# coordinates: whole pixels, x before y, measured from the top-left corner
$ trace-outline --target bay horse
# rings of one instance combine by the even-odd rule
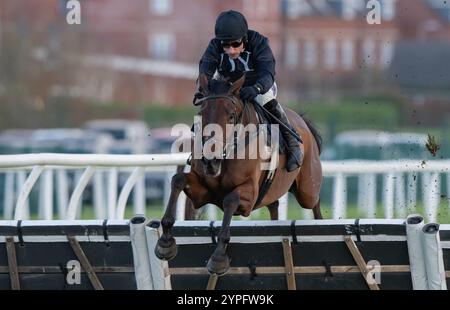
[[[230,240],[230,224],[233,215],[249,216],[252,210],[267,206],[272,220],[276,220],[278,216],[278,199],[289,191],[294,194],[299,204],[306,209],[313,209],[314,219],[322,219],[319,195],[322,182],[322,169],[320,159],[321,138],[318,132],[311,123],[290,109],[286,109],[286,113],[291,124],[301,136],[303,141],[301,148],[304,155],[301,168],[288,173],[284,167],[287,157],[283,154],[279,155],[279,163],[274,176],[272,184],[263,199],[256,205],[261,185],[264,179],[265,171],[259,168],[263,161],[259,156],[255,159],[204,159],[191,159],[191,171],[187,173],[180,172],[174,175],[171,182],[171,193],[165,213],[161,221],[163,232],[155,247],[155,253],[158,258],[165,260],[170,260],[177,255],[176,241],[172,235],[171,230],[175,222],[176,210],[176,202],[182,190],[192,202],[194,208],[198,209],[209,203],[215,204],[223,210],[223,219],[221,229],[217,237],[217,246],[207,264],[208,273],[221,275],[227,272],[230,266],[226,250],[228,244]],[[206,95],[201,101],[201,109],[199,113],[201,117],[203,129],[207,124],[219,124],[223,129],[228,124],[236,124],[237,119],[242,125],[254,124],[259,125],[259,119],[252,104],[242,102],[239,96],[239,91],[245,82],[245,76],[232,83],[213,79],[209,80],[205,75],[200,75],[199,82]]]

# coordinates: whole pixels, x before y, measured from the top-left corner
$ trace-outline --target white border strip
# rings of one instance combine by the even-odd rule
[[[439,242],[441,243],[441,248],[444,249],[450,249],[450,241],[443,241]]]
[[[357,219],[343,219],[341,220],[296,220],[295,223],[296,227],[309,226],[337,226],[354,225],[356,220]],[[288,221],[234,221],[231,223],[231,227],[264,227],[271,226],[269,227],[285,226],[290,227],[292,221],[286,220]],[[359,222],[360,225],[397,225],[401,226],[405,225],[405,219],[361,219]],[[210,227],[210,221],[176,221],[174,227]],[[214,221],[213,227],[221,227],[223,221]]]
[[[22,227],[26,227],[47,226],[102,226],[104,220],[23,220],[21,226]],[[128,226],[129,224],[129,220],[107,220],[107,226],[121,225]],[[0,220],[0,226],[4,226],[17,227],[18,221],[16,220]]]
[[[24,235],[22,241],[31,243],[64,242],[68,242],[67,236],[63,235],[45,235],[47,236],[38,235],[30,236]],[[82,242],[105,242],[104,236],[100,235],[92,235],[90,236],[76,236],[77,241]],[[128,235],[116,236],[110,236],[109,234],[108,238],[109,242],[130,242],[130,238]],[[0,243],[5,243],[6,237],[4,236],[0,236]],[[18,236],[14,236],[14,242],[19,242]]]
[[[282,242],[283,239],[288,238],[292,243],[292,236],[231,236],[230,243],[243,243],[247,244],[264,243],[275,243]],[[315,236],[297,236],[298,242],[312,243],[317,242],[344,242],[344,235],[317,235]],[[406,241],[406,236],[396,235],[371,235],[367,236],[361,235],[361,241],[372,242],[402,242]],[[212,243],[211,237],[175,237],[177,244],[181,245],[202,244],[208,244]],[[352,234],[352,240],[357,241],[357,237]]]
[[[447,231],[450,231],[450,224],[440,224],[439,230],[441,231],[443,230]]]

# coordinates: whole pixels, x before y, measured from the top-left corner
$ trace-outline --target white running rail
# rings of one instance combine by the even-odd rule
[[[40,154],[0,155],[0,178],[4,178],[0,190],[3,194],[2,205],[4,219],[29,219],[29,196],[37,183],[39,219],[52,220],[54,215],[53,206],[57,204],[58,219],[75,219],[81,215],[81,198],[88,184],[92,182],[94,213],[95,219],[123,219],[129,195],[134,189],[134,214],[145,214],[145,190],[144,175],[156,172],[165,172],[167,176],[164,191],[164,205],[167,201],[170,190],[170,178],[174,173],[177,165],[184,165],[189,154],[124,155],[82,154]],[[324,176],[333,179],[332,208],[332,217],[336,219],[347,217],[347,182],[349,177],[358,177],[357,204],[365,218],[381,217],[377,212],[378,202],[383,206],[383,218],[403,218],[415,210],[420,192],[427,217],[431,221],[436,220],[440,205],[444,202],[448,211],[450,204],[450,160],[422,161],[370,161],[354,160],[350,161],[322,161]],[[287,195],[280,200],[280,219],[287,219]],[[185,195],[180,195],[177,219],[182,219]],[[70,196],[68,176],[70,172],[75,175],[76,184]],[[377,202],[377,180],[382,179],[382,200]],[[119,177],[128,176],[126,181],[118,194]],[[443,189],[442,177],[445,177],[447,186]],[[421,188],[417,187],[421,178]]]

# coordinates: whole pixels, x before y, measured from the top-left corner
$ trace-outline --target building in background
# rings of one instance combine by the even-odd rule
[[[379,74],[390,66],[396,43],[399,39],[400,34],[396,20],[396,0],[388,0],[382,1],[381,10],[382,15],[381,24],[368,24],[366,17],[370,10],[366,8],[366,1],[340,0],[282,0],[283,40],[282,69],[283,83],[287,98],[291,100],[296,100],[307,97],[316,97],[320,94],[328,93],[332,95],[338,91],[348,90],[353,92],[357,89],[372,87],[373,74]]]
[[[63,97],[107,103],[115,101],[138,107],[146,104],[185,105],[191,101],[198,70],[198,62],[214,32],[214,22],[220,11],[231,9],[238,10],[246,14],[250,27],[268,36],[277,61],[277,76],[280,100],[295,101],[323,96],[334,97],[377,89],[378,85],[390,86],[391,82],[386,77],[396,55],[396,47],[404,42],[450,42],[450,8],[448,2],[433,0],[381,0],[382,21],[380,25],[369,25],[366,21],[367,9],[365,0],[137,0],[130,2],[119,0],[81,0],[82,16],[80,25],[69,25],[65,22],[66,0],[42,0],[34,2],[22,0],[0,1],[0,45],[5,56],[5,39],[17,32],[24,53],[16,56],[46,64],[44,72],[39,71],[37,92],[42,92],[35,101],[37,105],[52,99],[59,100]]]
[[[197,63],[213,34],[215,19],[221,11],[229,9],[240,10],[247,18],[250,26],[268,37],[277,61],[277,77],[280,87],[280,97],[288,101],[324,93],[323,90],[339,89],[346,85],[351,89],[360,86],[361,76],[370,71],[382,71],[389,66],[399,34],[398,27],[394,21],[396,16],[396,0],[384,0],[382,7],[383,20],[381,25],[369,25],[366,21],[366,1],[332,0],[283,0],[279,1],[259,0],[235,0],[226,2],[215,0],[156,0],[136,1],[135,7],[120,9],[121,1],[111,1],[107,10],[101,10],[102,0],[92,0],[83,8],[87,11],[89,32],[94,39],[95,52],[122,57],[103,64],[123,73],[125,77],[115,77],[125,89],[114,87],[115,93],[112,97],[124,100],[137,100],[129,97],[129,93],[166,104],[185,104],[190,101],[197,72]],[[120,23],[114,13],[118,11],[123,18]],[[372,81],[365,79],[365,83],[370,86]],[[116,63],[123,63],[122,68]],[[137,83],[136,79],[145,80]]]
[[[244,12],[251,26],[269,37],[275,54],[280,54],[281,48],[280,32],[281,28],[281,7],[278,1],[260,0],[233,0],[229,1],[209,0],[135,0],[133,8],[119,0],[108,1],[108,8],[103,11],[104,0],[90,0],[83,6],[89,35],[89,51],[96,61],[90,63],[105,69],[111,80],[103,82],[112,84],[110,97],[118,100],[155,102],[174,105],[186,104],[191,101],[198,72],[198,63],[209,42],[214,36],[214,24],[218,14],[223,10],[234,9]],[[110,58],[105,62],[105,54]]]

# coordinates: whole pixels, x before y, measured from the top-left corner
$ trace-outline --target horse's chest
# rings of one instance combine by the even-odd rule
[[[239,180],[235,180],[228,178],[206,178],[204,186],[208,189],[208,191],[218,196],[227,194],[234,190],[240,183]]]
[[[232,191],[232,183],[231,183],[225,179],[213,178],[209,178],[205,180],[205,187],[211,192],[216,192],[214,193],[223,192],[227,192],[227,190],[231,189]]]
[[[219,180],[215,178],[205,178],[205,184],[204,184],[206,188],[210,191],[214,191],[220,188],[220,184],[221,184]]]

